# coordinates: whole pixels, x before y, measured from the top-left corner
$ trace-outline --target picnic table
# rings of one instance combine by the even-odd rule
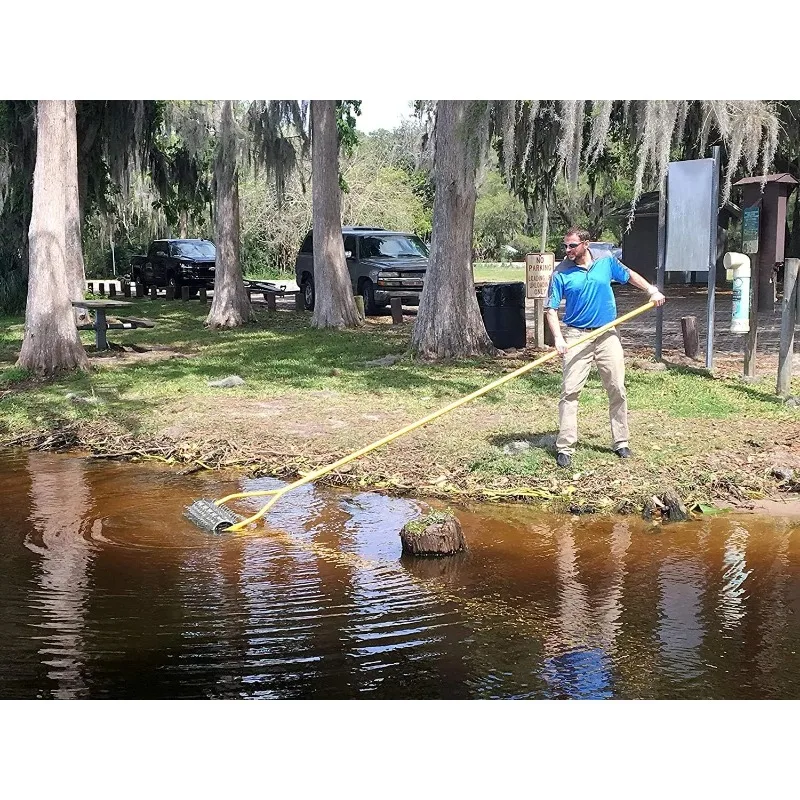
[[[96,350],[109,350],[106,335],[107,328],[121,328],[154,327],[155,323],[150,320],[130,317],[121,317],[119,323],[108,323],[106,313],[108,309],[118,309],[133,305],[129,302],[114,300],[88,300],[72,301],[72,306],[76,308],[84,308],[94,312],[94,322],[89,326],[79,326],[82,328],[86,327],[93,328],[95,332]]]

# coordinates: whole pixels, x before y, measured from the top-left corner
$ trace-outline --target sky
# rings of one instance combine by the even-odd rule
[[[411,117],[410,100],[401,100],[389,98],[384,99],[362,100],[361,113],[357,120],[356,126],[358,130],[368,133],[381,128],[391,130],[397,127],[403,118]]]

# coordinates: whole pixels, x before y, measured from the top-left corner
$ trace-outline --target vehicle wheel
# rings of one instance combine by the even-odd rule
[[[169,273],[167,279],[167,287],[173,287],[175,291],[176,298],[180,293],[182,283],[178,277],[175,273]]]
[[[364,309],[365,315],[374,315],[378,314],[379,310],[375,302],[375,295],[373,282],[367,279],[363,281],[361,288],[361,292],[364,302]]]
[[[307,311],[313,311],[315,303],[315,291],[313,277],[305,276],[301,284],[301,288],[303,296],[304,306]]]

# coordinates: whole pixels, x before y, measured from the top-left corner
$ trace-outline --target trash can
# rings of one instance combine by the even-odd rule
[[[512,348],[524,348],[526,344],[526,329],[525,306],[526,293],[524,282],[508,282],[504,283],[485,283],[476,285],[477,300],[487,333],[495,346],[501,349]]]

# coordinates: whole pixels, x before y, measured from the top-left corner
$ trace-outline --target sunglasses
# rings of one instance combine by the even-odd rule
[[[578,243],[564,243],[564,247],[569,250],[576,248],[582,243],[580,242]]]

